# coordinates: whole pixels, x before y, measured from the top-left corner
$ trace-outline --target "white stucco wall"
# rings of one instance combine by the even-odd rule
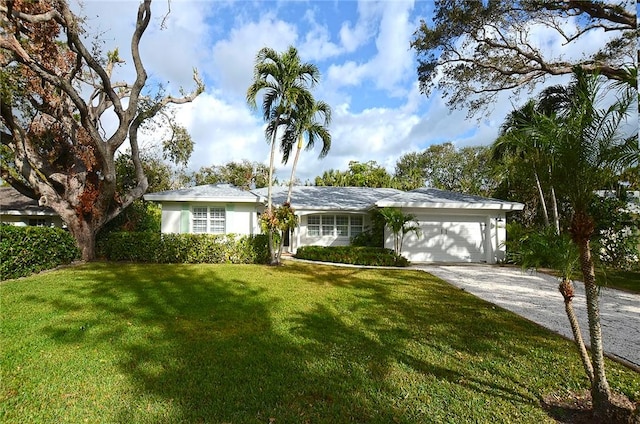
[[[216,207],[225,209],[225,232],[228,234],[236,234],[247,235],[260,233],[257,215],[256,206],[252,204],[210,203],[165,202],[162,202],[161,233],[192,233],[192,215],[193,207]]]

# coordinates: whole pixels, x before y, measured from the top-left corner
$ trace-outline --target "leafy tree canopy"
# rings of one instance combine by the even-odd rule
[[[451,142],[438,145],[432,145],[422,152],[414,152],[404,155],[398,159],[395,169],[395,182],[398,188],[409,190],[424,186],[476,195],[491,196],[498,183],[493,177],[489,162],[490,156],[488,147],[482,146],[456,148]]]
[[[627,0],[569,0],[565,1],[531,0],[496,1],[470,0],[436,0],[433,23],[422,21],[415,33],[411,45],[418,57],[418,75],[422,92],[428,95],[435,89],[442,91],[450,107],[467,107],[472,114],[489,105],[500,91],[530,88],[553,75],[571,74],[576,64],[587,73],[596,73],[615,80],[625,81],[634,86],[638,85],[634,70],[637,65],[636,26],[636,2]],[[575,58],[567,58],[549,46],[540,44],[540,33],[551,31],[562,44],[562,51],[570,51],[587,39],[593,40],[596,33],[609,35],[608,41],[589,54]]]
[[[265,164],[257,162],[251,162],[247,160],[239,162],[232,162],[222,165],[216,165],[209,167],[202,167],[193,174],[193,179],[196,185],[226,183],[247,190],[254,188],[268,187],[269,169]]]
[[[367,187],[380,188],[392,186],[392,176],[387,172],[385,168],[381,166],[375,161],[370,161],[363,163],[356,161],[352,161],[348,163],[350,168],[346,171],[333,170],[325,171],[322,176],[315,178],[315,186],[322,186],[359,187]]]

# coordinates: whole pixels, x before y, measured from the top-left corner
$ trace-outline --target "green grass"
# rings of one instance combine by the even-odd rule
[[[588,387],[578,357],[571,343],[527,321],[458,290],[423,272],[404,270],[368,270],[293,263],[280,267],[245,265],[137,265],[104,263],[87,265],[5,282],[0,285],[1,340],[0,387],[0,422],[7,423],[199,423],[398,423],[555,422],[540,405],[541,398],[549,393],[563,394]],[[608,369],[611,386],[637,401],[640,397],[640,375],[611,362]]]
[[[600,269],[596,269],[596,278],[599,284],[604,286],[623,290],[640,294],[640,271],[605,270]]]

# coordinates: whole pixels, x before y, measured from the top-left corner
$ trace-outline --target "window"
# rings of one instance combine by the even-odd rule
[[[350,219],[350,236],[353,237],[363,232],[363,218],[360,216],[351,216]]]
[[[210,232],[217,234],[225,234],[225,209],[219,208],[210,208]]]
[[[224,234],[226,221],[225,210],[224,208],[209,207],[194,207],[192,213],[192,233],[201,233]]]
[[[34,226],[43,227],[47,225],[46,223],[46,219],[42,218],[30,218],[29,221],[29,226]]]
[[[348,237],[349,235],[349,216],[336,216],[335,220],[336,222],[336,234],[337,236]]]
[[[325,215],[321,217],[322,226],[322,230],[321,234],[325,236],[334,236],[334,218],[336,218],[332,215]]]
[[[313,237],[321,236],[344,237],[352,237],[363,232],[363,217],[354,215],[309,215],[307,218],[307,235]]]
[[[193,211],[193,220],[192,231],[195,233],[207,233],[207,213],[208,209],[200,207],[195,208],[194,206]]]
[[[321,223],[320,215],[313,215],[308,217],[307,226],[308,235],[311,236],[320,236],[320,221]]]

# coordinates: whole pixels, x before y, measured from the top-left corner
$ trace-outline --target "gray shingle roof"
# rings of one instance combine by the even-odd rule
[[[143,199],[154,201],[202,201],[231,202],[256,203],[260,201],[259,196],[249,191],[243,190],[228,184],[217,184],[213,185],[204,185],[181,189],[145,194]]]
[[[385,188],[347,187],[303,186],[297,186],[293,188],[291,202],[293,208],[299,210],[311,209],[316,210],[346,210],[344,211],[366,210],[374,207],[376,200],[397,194],[402,193],[400,190]],[[278,205],[283,204],[287,197],[288,187],[279,187],[274,187],[273,198],[273,204]],[[267,195],[267,188],[253,190],[253,192],[262,196],[266,199]]]
[[[481,209],[522,210],[524,205],[520,203],[505,201],[497,199],[465,194],[431,188],[420,188],[409,192],[401,192],[395,195],[377,201],[376,205],[380,207],[411,207],[434,208],[458,208]]]
[[[521,210],[523,204],[429,188],[417,189],[409,192],[388,188],[297,186],[293,188],[291,203],[295,210],[327,210],[360,211],[367,210],[376,206],[383,207],[455,208],[478,209]],[[146,194],[144,199],[154,201],[178,201],[219,202],[266,203],[268,188],[245,191],[227,184],[217,185],[205,185],[182,189]],[[282,205],[287,198],[288,187],[276,186],[273,190],[273,205]]]
[[[0,211],[4,214],[19,215],[24,214],[29,215],[33,214],[48,215],[57,215],[51,208],[39,206],[38,201],[23,195],[12,187],[0,187]]]

